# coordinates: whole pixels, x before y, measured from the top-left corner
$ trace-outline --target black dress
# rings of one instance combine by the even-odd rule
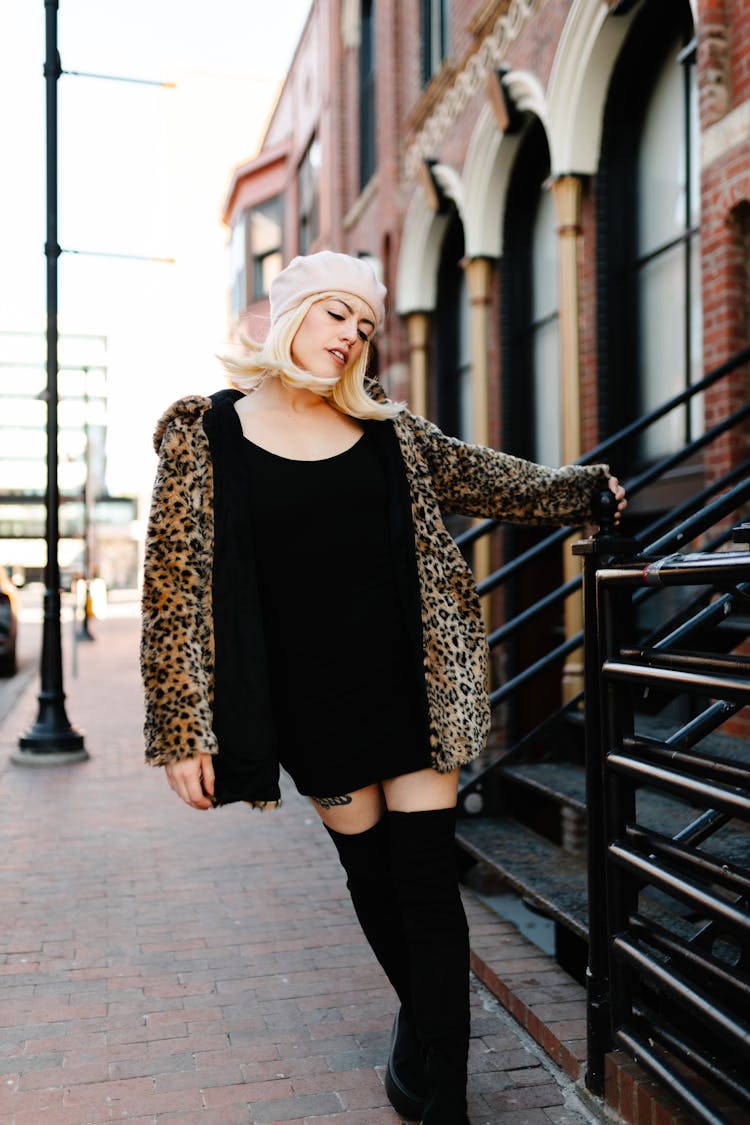
[[[323,460],[299,461],[278,456],[243,438],[251,538],[262,616],[269,687],[278,757],[301,793],[321,797],[341,796],[377,781],[431,766],[422,707],[415,685],[412,648],[403,619],[389,537],[385,475],[368,430],[345,452]]]

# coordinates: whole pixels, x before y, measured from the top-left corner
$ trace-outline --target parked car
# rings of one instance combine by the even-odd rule
[[[16,644],[17,640],[19,599],[17,590],[4,568],[0,566],[0,675],[9,676],[16,672]]]

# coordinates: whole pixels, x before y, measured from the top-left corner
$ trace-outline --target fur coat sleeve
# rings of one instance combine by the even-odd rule
[[[146,712],[145,727],[147,761],[156,766],[188,758],[200,752],[217,753],[217,743],[212,727],[213,676],[213,634],[211,626],[211,575],[214,527],[210,518],[212,486],[207,440],[199,418],[212,403],[198,396],[177,403],[159,421],[154,440],[159,457],[147,535],[142,610],[141,668],[145,691]]]
[[[484,446],[467,443],[445,435],[432,422],[406,412],[403,423],[411,429],[420,453],[415,467],[429,474],[431,487],[443,510],[466,515],[510,522],[546,525],[582,524],[592,520],[591,501],[595,492],[607,488],[610,471],[607,465],[580,466],[570,465],[555,470]]]

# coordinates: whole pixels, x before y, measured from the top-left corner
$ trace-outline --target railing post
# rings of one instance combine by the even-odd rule
[[[586,797],[588,852],[588,927],[589,937],[587,974],[587,1053],[586,1086],[600,1097],[604,1092],[604,1058],[611,1045],[610,1001],[606,909],[606,871],[605,796],[602,763],[602,713],[600,695],[600,671],[602,662],[600,620],[597,602],[597,570],[616,554],[632,554],[636,547],[634,542],[614,531],[613,519],[615,502],[612,492],[599,496],[594,507],[601,529],[597,536],[573,544],[573,553],[582,558],[583,572],[584,662]]]

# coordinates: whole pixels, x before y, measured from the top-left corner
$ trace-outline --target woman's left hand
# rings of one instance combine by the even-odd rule
[[[627,506],[627,500],[625,497],[625,489],[620,483],[617,477],[611,476],[608,482],[608,486],[614,495],[618,502],[617,509],[615,513],[614,520],[615,525],[619,525],[622,514]]]

